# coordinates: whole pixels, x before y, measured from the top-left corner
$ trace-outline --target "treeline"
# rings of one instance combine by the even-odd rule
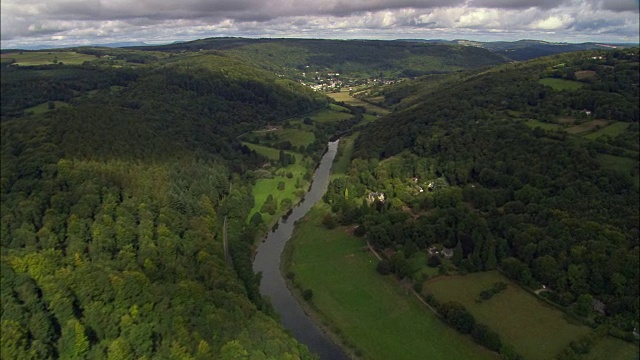
[[[499,353],[502,359],[511,360],[521,360],[524,358],[519,354],[509,345],[503,343],[498,334],[490,329],[485,325],[476,321],[474,317],[469,313],[463,305],[457,302],[453,301],[442,303],[438,302],[431,294],[424,297],[427,303],[433,307],[444,321],[462,334],[471,336],[474,341],[492,351]]]

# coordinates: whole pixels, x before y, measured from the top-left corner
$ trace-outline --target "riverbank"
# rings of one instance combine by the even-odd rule
[[[311,302],[319,322],[325,322],[328,328],[362,359],[420,359],[428,355],[430,359],[496,359],[496,355],[476,345],[468,338],[461,335],[440,321],[404,287],[393,278],[380,276],[376,271],[377,259],[368,249],[365,241],[350,234],[347,226],[328,230],[321,223],[322,217],[330,211],[327,205],[319,203],[299,222],[291,239],[289,259],[285,265],[286,273],[293,272],[293,279],[300,289],[313,291]]]
[[[326,189],[331,166],[337,151],[338,141],[329,143],[327,152],[323,156],[317,169],[310,189],[306,194],[303,201],[295,207],[289,216],[281,220],[276,228],[270,232],[264,242],[260,243],[256,252],[253,264],[253,270],[261,275],[260,293],[269,299],[272,306],[276,313],[279,314],[282,325],[290,331],[298,341],[306,345],[313,352],[319,355],[321,359],[347,359],[346,355],[306,314],[289,290],[280,271],[280,262],[281,254],[294,229],[295,222],[303,217],[316,202],[320,200]]]

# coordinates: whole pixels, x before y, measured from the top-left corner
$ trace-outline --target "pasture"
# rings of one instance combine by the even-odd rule
[[[354,97],[350,95],[348,90],[343,90],[336,93],[327,93],[328,96],[339,102],[343,102],[349,105],[356,106],[361,106],[366,109],[367,113],[374,114],[385,115],[389,113],[389,110],[383,108]]]
[[[313,293],[312,303],[314,308],[321,313],[321,320],[349,345],[354,346],[363,359],[397,360],[410,359],[471,359],[496,359],[497,356],[478,346],[443,323],[409,292],[392,276],[381,276],[376,271],[377,259],[368,250],[363,240],[350,235],[344,227],[329,230],[321,225],[321,218],[331,210],[324,204],[318,204],[298,224],[286,251],[289,257],[285,265],[285,272],[292,271],[300,289],[311,289]]]
[[[600,119],[589,121],[577,125],[566,128],[567,133],[574,135],[586,133],[603,127],[607,125],[608,121]]]
[[[626,342],[622,340],[611,337],[606,337],[598,342],[585,357],[585,359],[590,360],[612,359],[621,360],[636,360],[640,358],[640,349],[632,344]]]
[[[543,85],[550,86],[554,90],[558,91],[567,90],[577,90],[585,84],[577,81],[555,78],[543,78],[537,82]]]
[[[564,313],[546,304],[521,288],[497,272],[493,271],[457,276],[441,276],[425,282],[423,289],[423,294],[432,294],[439,302],[456,301],[464,305],[477,321],[485,324],[499,334],[504,343],[509,344],[526,359],[537,360],[551,359],[571,342],[591,332],[589,327],[568,321]],[[482,290],[488,289],[499,280],[508,284],[507,289],[495,295],[489,300],[479,303],[475,301]]]
[[[348,170],[351,163],[351,158],[353,153],[354,147],[354,141],[359,133],[356,133],[350,136],[344,137],[340,140],[338,151],[334,160],[331,171],[331,179],[339,177],[346,176]]]
[[[30,66],[52,64],[56,63],[73,64],[81,64],[87,61],[97,60],[95,56],[68,51],[37,51],[35,52],[7,53],[1,55],[3,61],[7,61],[7,59],[13,59],[15,60],[14,64],[24,66]]]
[[[541,128],[544,130],[554,131],[560,128],[560,126],[556,124],[542,122],[537,120],[531,119],[525,121],[526,125],[533,129],[536,128]]]
[[[312,131],[303,129],[300,125],[300,129],[288,127],[275,127],[267,129],[259,130],[254,131],[248,134],[243,135],[242,138],[251,142],[255,142],[256,137],[260,143],[267,146],[274,146],[279,143],[284,142],[289,142],[294,148],[298,148],[300,146],[307,146],[315,141],[315,136]]]
[[[617,136],[626,131],[630,124],[625,122],[615,122],[594,132],[583,136],[587,139],[592,140],[599,138],[601,136],[605,135],[609,136],[613,138]]]
[[[25,114],[32,113],[33,115],[37,115],[45,113],[53,110],[56,109],[70,106],[68,103],[60,101],[55,101],[53,102],[55,105],[53,109],[49,109],[49,102],[42,103],[38,105],[25,109]]]

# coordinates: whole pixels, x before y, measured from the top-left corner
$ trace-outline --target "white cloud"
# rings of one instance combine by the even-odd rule
[[[36,43],[98,43],[121,41],[163,41],[167,42],[214,36],[260,36],[354,38],[462,38],[469,36],[481,40],[496,39],[512,40],[524,37],[561,41],[638,41],[638,21],[637,0],[395,0],[268,0],[135,0],[1,0],[1,31],[2,47],[15,47]]]

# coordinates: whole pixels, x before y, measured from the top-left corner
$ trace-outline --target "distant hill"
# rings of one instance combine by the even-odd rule
[[[293,77],[301,72],[322,71],[329,71],[363,77],[384,76],[412,77],[432,73],[441,73],[464,69],[500,64],[509,60],[505,57],[480,48],[469,47],[453,44],[421,44],[406,42],[367,40],[278,39],[218,38],[208,38],[194,41],[157,46],[136,47],[137,50],[172,52],[218,51],[240,59],[256,66]]]
[[[550,42],[538,40],[528,40],[485,42],[460,39],[452,40],[432,40],[408,39],[399,41],[452,44],[484,48],[503,55],[512,60],[520,61],[545,56],[568,52],[584,50],[622,48],[637,46],[637,44],[625,43],[596,43],[592,42],[580,43]]]

